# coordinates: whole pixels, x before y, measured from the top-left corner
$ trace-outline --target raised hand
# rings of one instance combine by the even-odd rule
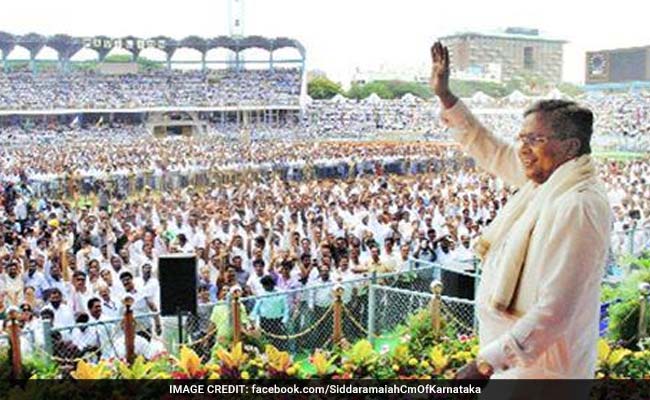
[[[457,99],[451,92],[449,87],[450,73],[450,67],[449,52],[447,47],[443,46],[441,42],[437,40],[431,48],[432,66],[432,70],[430,80],[430,86],[435,95],[439,97],[445,108],[450,108],[456,103]]]

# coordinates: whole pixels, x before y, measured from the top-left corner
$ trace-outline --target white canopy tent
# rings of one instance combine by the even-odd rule
[[[331,100],[331,101],[339,103],[343,102],[347,102],[348,100],[347,98],[340,94],[336,94]]]
[[[375,104],[381,102],[381,98],[375,93],[374,92],[364,99],[363,100],[364,103],[368,103]]]
[[[410,93],[406,93],[401,97],[400,101],[407,104],[411,104],[416,103],[421,101],[422,100],[418,97]]]
[[[516,103],[524,102],[528,100],[530,98],[518,90],[514,90],[510,95],[506,96],[505,100],[509,102]]]
[[[549,92],[546,96],[546,98],[555,99],[565,99],[567,100],[572,98],[566,94],[562,92],[557,88],[555,88]]]
[[[490,96],[486,94],[481,91],[477,91],[471,98],[471,101],[475,103],[484,104],[491,103],[494,99]]]

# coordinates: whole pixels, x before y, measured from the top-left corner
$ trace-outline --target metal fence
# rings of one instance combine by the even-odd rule
[[[260,165],[243,164],[211,167],[203,166],[195,166],[181,170],[145,170],[127,174],[112,174],[101,177],[91,176],[75,176],[67,175],[45,180],[30,179],[28,183],[36,195],[63,198],[72,197],[76,194],[86,196],[103,192],[110,197],[124,198],[142,191],[147,187],[157,191],[169,191],[178,190],[189,186],[202,187],[218,184],[252,181],[265,181],[277,175],[283,180],[298,181],[313,179],[345,179],[357,176],[371,176],[380,173],[410,175],[431,171],[440,171],[446,168],[457,170],[466,165],[473,165],[473,160],[463,157],[448,159],[441,157],[377,157],[354,162],[349,159],[341,159],[325,161],[316,160],[308,163],[283,163],[277,162]]]
[[[239,290],[232,291],[226,299],[216,303],[199,305],[196,314],[177,317],[161,317],[157,314],[131,315],[131,322],[125,317],[53,328],[50,320],[44,320],[38,332],[24,328],[19,334],[23,355],[32,354],[45,355],[58,364],[65,375],[81,360],[92,363],[101,359],[126,358],[130,354],[152,358],[162,352],[177,353],[181,344],[189,346],[206,359],[210,358],[215,345],[228,345],[235,341],[260,345],[268,343],[296,355],[309,353],[318,348],[329,348],[343,340],[350,342],[363,338],[373,339],[394,337],[401,334],[410,317],[420,312],[435,312],[431,302],[438,297],[437,312],[446,328],[453,327],[456,333],[471,333],[474,325],[472,300],[437,295],[431,292],[433,278],[453,272],[440,265],[412,260],[409,270],[386,274],[376,274],[353,280],[334,280],[330,283],[253,297],[239,298]]]
[[[107,360],[116,358],[125,359],[127,355],[128,340],[127,338],[129,330],[124,327],[129,321],[126,317],[103,320],[58,327],[53,327],[50,320],[43,321],[42,340],[42,346],[34,348],[34,354],[42,353],[58,364],[64,374],[74,369],[76,364],[82,360],[89,363],[94,363],[100,360]],[[166,352],[168,347],[161,336],[155,330],[154,319],[159,317],[156,313],[151,313],[132,316],[133,336],[133,350],[135,355],[141,355],[150,360],[158,354]]]
[[[480,276],[474,262],[461,262],[447,266],[413,259],[408,270],[386,274],[374,274],[362,278],[342,281],[334,280],[329,283],[252,297],[240,297],[240,291],[234,288],[226,299],[213,304],[199,304],[196,314],[177,317],[160,317],[156,313],[133,316],[130,324],[126,317],[61,327],[52,327],[50,321],[45,320],[41,329],[24,329],[18,333],[22,354],[44,354],[58,363],[64,373],[73,369],[78,361],[95,362],[100,359],[127,358],[129,351],[129,336],[132,354],[152,358],[162,352],[177,353],[181,345],[189,346],[205,359],[209,359],[216,345],[227,346],[236,341],[259,345],[269,343],[294,355],[307,354],[318,348],[329,348],[343,340],[353,342],[359,339],[390,341],[407,334],[419,317],[427,317],[427,331],[436,331],[445,336],[469,335],[478,332],[474,296]],[[8,345],[11,339],[7,336],[0,336],[0,345]],[[602,317],[606,326],[606,312]],[[132,326],[128,334],[126,326]]]
[[[612,232],[611,237],[611,248],[613,256],[618,263],[622,262],[625,257],[639,257],[645,252],[650,251],[650,227],[642,227]]]

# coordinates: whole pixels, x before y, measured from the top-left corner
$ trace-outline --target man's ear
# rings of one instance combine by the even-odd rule
[[[581,146],[581,140],[577,138],[570,138],[566,140],[565,145],[565,154],[567,159],[571,159],[576,157],[579,153]]]

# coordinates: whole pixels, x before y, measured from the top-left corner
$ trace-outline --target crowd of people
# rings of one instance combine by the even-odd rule
[[[602,133],[603,137],[599,139],[603,145],[615,145],[633,150],[647,150],[650,146],[650,92],[646,91],[620,92],[615,95],[593,94],[585,96],[582,100],[586,105],[597,111],[597,118],[595,122],[595,130]]]
[[[418,168],[416,161],[429,159],[437,154],[428,152],[430,147],[419,145],[396,147],[373,145],[343,146],[339,143],[301,142],[251,142],[250,146],[238,142],[224,141],[222,137],[214,135],[195,137],[170,137],[154,139],[139,126],[93,128],[86,137],[77,130],[59,132],[47,141],[40,140],[4,147],[0,154],[0,180],[12,184],[26,183],[35,194],[71,195],[75,188],[83,195],[108,191],[107,196],[122,198],[146,186],[159,190],[185,187],[191,182],[205,185],[215,179],[224,179],[242,170],[268,173],[277,172],[290,179],[299,179],[308,173],[316,177],[330,177],[342,168],[358,175],[374,169],[374,161],[386,163],[411,160],[410,168]],[[111,183],[110,189],[103,183]]]
[[[56,73],[33,74],[29,72],[0,73],[0,110],[98,109],[123,109],[149,107],[169,107],[180,106],[193,107],[241,105],[263,105],[267,104],[296,105],[299,99],[302,77],[300,70],[295,69],[255,70],[236,71],[232,70],[187,71],[177,70],[158,70],[136,74],[110,75],[89,71],[71,72],[66,74]]]
[[[377,98],[355,101],[339,97],[332,100],[311,102],[306,109],[303,119],[303,131],[315,137],[330,136],[364,137],[374,133],[395,131],[420,132],[437,139],[448,139],[444,128],[437,117],[440,111],[437,103],[423,100],[410,96],[401,99],[383,100]],[[624,92],[612,94],[602,95],[586,94],[577,99],[595,112],[594,143],[601,147],[628,147],[634,149],[647,149],[650,145],[650,92]],[[467,98],[466,102],[475,109],[485,126],[503,136],[512,138],[517,134],[523,120],[523,110],[538,98],[531,97],[523,99],[488,103]]]
[[[438,120],[439,106],[410,96],[393,101],[374,98],[358,101],[342,99],[310,102],[299,116],[274,125],[260,123],[248,128],[249,140],[241,140],[242,129],[236,122],[210,123],[207,135],[156,138],[140,123],[82,123],[29,127],[7,124],[0,128],[0,316],[4,328],[11,312],[18,313],[24,331],[32,334],[34,347],[44,347],[43,321],[48,319],[56,330],[55,347],[68,356],[95,353],[97,357],[122,356],[124,337],[99,327],[72,327],[82,322],[100,322],[122,317],[126,303],[138,314],[159,312],[158,258],[171,253],[188,253],[197,255],[198,297],[202,314],[189,318],[188,334],[196,340],[216,328],[216,342],[227,342],[232,334],[223,300],[233,287],[240,287],[245,296],[259,299],[246,302],[242,313],[245,323],[277,335],[304,330],[322,317],[334,300],[331,289],[319,290],[319,285],[365,279],[372,273],[402,272],[413,266],[412,259],[439,263],[465,271],[472,270],[472,244],[513,193],[507,185],[478,169],[454,147],[443,143],[450,135]],[[76,73],[64,76],[15,73],[0,75],[0,108],[26,109],[227,105],[249,102],[257,104],[296,104],[301,90],[299,70],[235,72],[159,72],[121,76]],[[637,252],[650,248],[650,170],[647,159],[627,161],[602,160],[599,167],[614,210],[612,253]],[[596,111],[595,143],[602,137],[626,138],[639,145],[648,142],[650,96],[643,92],[601,97],[586,95],[582,100]],[[493,131],[512,138],[522,123],[521,101],[478,110],[478,117]],[[148,317],[139,322],[136,348],[147,357],[162,349],[160,318]],[[367,315],[367,293],[365,284],[345,285],[344,301],[362,317]],[[381,140],[378,132],[416,132],[436,141],[395,143]],[[288,290],[312,288],[300,295],[259,297]],[[312,336],[312,344],[322,345],[322,340]],[[353,137],[356,141],[328,140]]]
[[[132,302],[136,314],[159,311],[158,257],[171,253],[190,253],[198,255],[198,301],[209,305],[223,298],[234,285],[242,288],[246,297],[367,277],[370,272],[395,272],[407,270],[411,257],[471,270],[472,243],[510,197],[512,191],[501,182],[480,171],[451,147],[427,143],[260,143],[254,143],[247,149],[235,144],[216,144],[185,137],[174,142],[144,143],[138,141],[91,143],[70,141],[58,147],[42,148],[42,168],[52,165],[61,168],[76,162],[74,155],[90,165],[101,162],[135,165],[147,159],[169,161],[180,153],[211,163],[211,154],[220,153],[225,164],[244,160],[252,166],[281,161],[308,164],[310,159],[354,161],[404,159],[418,160],[391,170],[390,163],[372,163],[359,175],[348,163],[324,176],[280,174],[264,176],[241,175],[230,181],[207,181],[199,188],[183,184],[173,190],[144,188],[144,192],[124,197],[59,199],[39,196],[26,180],[3,184],[0,213],[0,320],[17,307],[26,330],[38,337],[44,318],[59,328],[87,321],[99,321],[122,315],[124,302]],[[650,209],[647,161],[603,162],[600,169],[612,197],[616,217],[615,229],[638,228],[640,234],[632,238],[640,250],[647,246]],[[322,315],[333,300],[331,290],[314,291],[308,296],[292,296],[274,304],[247,303],[247,322],[278,334],[307,327]],[[57,346],[82,353],[106,347],[106,333],[76,327],[57,336]],[[197,339],[219,324],[228,311],[215,305],[189,331]],[[138,340],[157,344],[143,348],[159,349],[160,320],[149,318],[142,325]],[[26,157],[21,168],[38,168],[39,163]],[[615,246],[628,249],[630,237],[621,236]],[[218,341],[228,340],[228,328],[217,332]],[[364,301],[353,303],[363,316]],[[363,289],[357,288],[354,296],[363,296]]]

